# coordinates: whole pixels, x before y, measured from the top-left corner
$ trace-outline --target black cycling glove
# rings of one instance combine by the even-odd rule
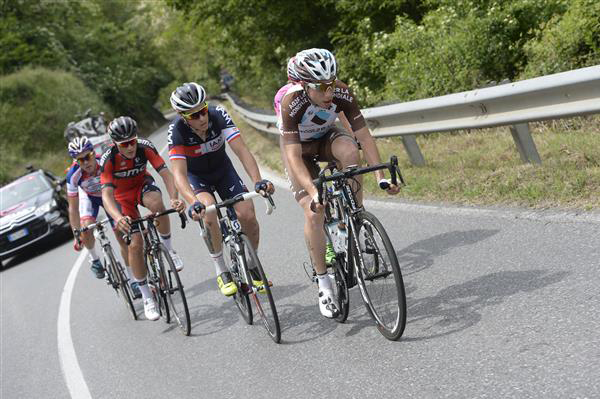
[[[192,218],[193,212],[200,214],[200,212],[206,207],[199,201],[195,201],[193,204],[188,207],[188,214],[190,218]]]
[[[268,185],[271,184],[273,184],[268,180],[264,179],[255,183],[255,190],[258,194],[261,191],[265,191],[263,192],[268,193]]]

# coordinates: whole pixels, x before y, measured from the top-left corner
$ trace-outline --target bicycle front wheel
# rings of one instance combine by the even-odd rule
[[[149,286],[154,300],[157,305],[160,316],[163,317],[166,323],[170,323],[170,311],[167,302],[166,293],[167,287],[167,278],[163,268],[156,259],[152,252],[148,252],[146,255],[147,277]]]
[[[168,251],[161,243],[158,252],[159,257],[158,258],[161,269],[167,274],[168,285],[166,291],[166,297],[171,311],[180,328],[181,331],[184,335],[189,336],[191,331],[191,327],[190,316],[184,289],[174,263]]]
[[[112,250],[112,248],[108,247],[105,252],[107,267],[107,272],[109,269],[113,286],[117,292],[117,295],[121,297],[126,307],[134,320],[137,320],[137,315],[133,303],[133,297],[128,283],[128,279],[125,277],[123,268],[117,260]]]
[[[396,254],[392,244],[383,226],[375,216],[367,211],[363,211],[356,215],[354,219],[355,230],[352,235],[351,243],[357,280],[363,300],[368,310],[375,321],[379,330],[383,336],[390,340],[397,340],[402,336],[406,322],[406,306],[405,289]]]
[[[251,282],[252,288],[249,296],[253,299],[257,313],[260,315],[264,326],[268,333],[275,343],[280,343],[281,337],[281,331],[277,312],[271,289],[271,283],[267,278],[261,263],[255,251],[248,238],[245,234],[241,234],[244,245],[245,256],[247,266],[255,269],[259,274],[262,281],[260,286],[256,287]]]
[[[243,259],[237,254],[235,240],[232,239],[223,249],[224,260],[231,273],[234,280],[237,286],[237,293],[232,296],[236,305],[246,323],[250,325],[253,323],[253,314],[248,293],[250,288],[247,282],[247,279],[243,272]]]

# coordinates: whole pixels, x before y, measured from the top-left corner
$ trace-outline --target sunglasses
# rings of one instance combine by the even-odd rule
[[[336,85],[336,81],[335,79],[330,82],[318,83],[306,83],[307,86],[313,89],[317,90],[317,89],[325,93],[330,88],[332,89],[330,90],[335,90]]]
[[[134,138],[126,141],[116,143],[119,147],[126,148],[127,148],[136,144],[137,142],[137,137]]]
[[[90,161],[94,156],[95,155],[91,152],[90,151],[87,155],[77,158],[76,159],[77,162],[81,164]]]
[[[181,115],[187,120],[194,120],[199,119],[201,115],[202,116],[206,115],[208,112],[208,104],[204,102],[204,106],[199,110],[195,112],[191,113],[185,113],[181,112]]]

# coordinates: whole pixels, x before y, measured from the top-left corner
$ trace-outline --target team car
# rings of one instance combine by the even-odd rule
[[[65,230],[69,228],[68,213],[68,205],[63,188],[65,181],[59,179],[51,173],[43,169],[35,170],[28,168],[29,172],[4,186],[0,188],[0,266],[2,260],[16,255],[34,243],[52,234],[60,233],[64,234]]]

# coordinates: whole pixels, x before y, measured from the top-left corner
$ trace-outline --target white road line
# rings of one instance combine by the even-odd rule
[[[65,283],[62,294],[59,309],[57,327],[58,349],[61,367],[66,384],[72,398],[81,399],[92,399],[91,395],[79,365],[73,344],[70,327],[70,312],[72,292],[77,275],[87,254],[87,250],[84,249],[74,264]]]
[[[92,399],[91,395],[80,368],[72,339],[70,327],[70,317],[71,297],[77,275],[87,255],[87,250],[83,250],[71,269],[63,290],[59,307],[57,326],[57,335],[59,358],[63,375],[71,397],[75,399]],[[160,152],[162,154],[168,147],[168,143]]]

